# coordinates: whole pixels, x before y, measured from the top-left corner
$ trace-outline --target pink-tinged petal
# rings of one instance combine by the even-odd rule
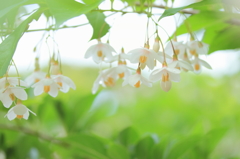
[[[206,61],[199,59],[200,64],[205,67],[209,69],[213,69],[212,68]]]
[[[2,95],[2,99],[1,99],[4,106],[4,107],[9,108],[11,105],[13,101],[12,100],[10,97],[8,92],[4,92]]]
[[[37,84],[39,85],[35,85],[34,90],[34,95],[37,96],[43,93],[44,91],[44,85],[42,84]]]
[[[23,117],[26,121],[28,119],[29,115],[29,111],[27,111],[24,115],[23,113]]]
[[[172,86],[171,81],[167,81],[165,82],[161,82],[160,84],[162,89],[166,92],[168,92],[171,88],[171,84]]]
[[[27,100],[27,95],[26,91],[22,88],[12,88],[11,90],[16,97],[22,100]]]
[[[97,53],[97,44],[90,46],[87,50],[84,56],[84,58],[88,58],[92,56],[96,51]]]
[[[15,119],[16,118],[16,114],[14,112],[12,107],[8,112],[5,117],[7,116],[7,117],[10,121]]]
[[[58,88],[59,88],[58,84],[54,83],[50,85],[50,89],[48,93],[50,96],[55,97],[58,95]]]

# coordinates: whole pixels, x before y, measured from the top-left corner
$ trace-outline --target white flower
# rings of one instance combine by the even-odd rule
[[[17,105],[11,108],[5,116],[6,118],[6,115],[8,119],[11,120],[16,119],[14,118],[19,118],[19,119],[23,118],[27,120],[29,116],[29,112],[30,112],[36,116],[36,114],[30,110],[24,105],[20,104],[17,104]]]
[[[155,51],[145,48],[138,48],[133,50],[128,53],[130,57],[129,56],[129,60],[133,63],[138,63],[145,64],[149,67],[148,68],[152,70],[155,66],[155,59],[158,59],[157,54]]]
[[[168,63],[168,67],[173,68],[174,68],[186,71],[193,71],[193,69],[192,65],[185,61],[177,60],[175,60],[169,64]]]
[[[25,80],[28,84],[28,85],[32,85],[32,84],[36,83],[42,79],[46,76],[46,73],[41,71],[34,71],[33,73],[28,76]]]
[[[205,43],[200,41],[194,41],[196,40],[187,42],[187,50],[190,55],[203,54],[204,54],[204,55],[208,53],[208,48],[209,50],[208,44]]]
[[[175,54],[181,57],[182,56],[184,55],[186,49],[186,45],[181,42],[178,42],[173,40],[172,43],[170,42],[166,45],[165,50],[165,51],[167,54],[172,56],[174,53],[175,50]]]
[[[32,86],[34,89],[34,95],[37,96],[43,93],[44,92],[45,92],[52,96],[52,97],[56,97],[58,95],[58,91],[60,87],[54,80],[49,77],[45,77],[45,78],[41,80],[33,85]]]
[[[0,89],[0,99],[2,102],[4,106],[4,107],[9,108],[14,100],[15,100],[15,96],[16,97],[22,100],[26,100],[27,98],[27,94],[24,89],[25,88],[15,86],[11,86],[11,85],[4,88]]]
[[[2,77],[0,80],[0,88],[4,88],[6,85],[19,86],[20,83],[20,86],[27,87],[28,87],[28,84],[25,82],[19,79],[21,78],[18,77]]]
[[[99,75],[96,80],[95,80],[93,85],[92,92],[94,94],[96,93],[99,87],[99,83],[100,84],[104,87],[112,87],[114,86],[116,81],[118,77],[119,76],[115,73],[114,73],[112,69],[107,69],[102,71],[101,71]]]
[[[84,57],[87,58],[92,57],[93,59],[97,64],[101,62],[102,61],[111,61],[111,60],[113,57],[112,52],[116,52],[109,44],[100,42],[99,40],[98,43],[98,44],[93,45],[89,48],[88,49],[86,52]]]
[[[166,63],[167,62],[171,62],[172,61],[172,57],[169,55],[165,53],[165,55],[163,52],[159,51],[158,53],[157,51],[157,58],[156,59],[161,63],[163,63],[165,60],[164,59],[164,55],[166,59]]]
[[[154,44],[153,45],[153,49],[156,53],[159,52],[160,46],[159,42],[159,38],[156,38]]]
[[[68,92],[70,88],[74,89],[75,91],[76,87],[73,81],[68,77],[61,74],[58,75],[53,75],[51,76],[54,81],[60,86],[60,91],[64,92],[64,93]]]
[[[122,86],[124,86],[128,84],[129,84],[134,87],[138,88],[143,84],[149,87],[152,87],[152,83],[142,76],[139,70],[137,70],[137,73],[133,75],[130,75],[122,84]]]
[[[212,68],[207,62],[203,60],[198,57],[195,57],[195,58],[192,62],[194,70],[195,73],[199,74],[201,71],[201,67],[203,66],[209,69],[213,69]]]
[[[175,82],[179,82],[180,80],[180,70],[174,68],[170,68],[165,65],[163,65],[163,67],[159,69],[154,70],[150,75],[149,79],[151,79],[149,80],[155,82],[161,79],[161,88],[165,91],[167,92],[168,91],[171,89],[171,81]]]

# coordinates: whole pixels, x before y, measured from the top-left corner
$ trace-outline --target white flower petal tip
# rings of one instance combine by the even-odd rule
[[[169,81],[163,82],[163,80],[160,84],[162,89],[166,92],[167,92],[171,89],[172,83],[171,85],[171,81]]]
[[[195,57],[195,58],[192,62],[195,74],[196,73],[197,74],[201,73],[201,70],[202,66],[203,66],[209,69],[212,69],[212,67],[205,61],[197,57]]]
[[[17,105],[11,108],[5,116],[6,117],[11,121],[12,120],[16,118],[20,119],[22,118],[26,120],[27,120],[29,116],[29,112],[36,116],[36,114],[30,110],[24,105],[20,104],[17,104]]]

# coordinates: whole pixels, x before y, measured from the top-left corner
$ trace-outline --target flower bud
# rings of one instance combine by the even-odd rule
[[[156,38],[154,43],[153,46],[153,50],[157,53],[158,52],[160,48],[159,40],[160,39]]]

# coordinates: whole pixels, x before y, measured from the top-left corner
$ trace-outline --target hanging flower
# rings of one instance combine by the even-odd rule
[[[68,92],[70,88],[74,89],[75,91],[76,87],[73,81],[68,77],[61,74],[58,75],[53,75],[51,76],[52,78],[60,87],[60,89],[59,87],[60,91],[64,92],[64,93]]]
[[[29,116],[29,112],[30,112],[34,115],[36,116],[36,114],[27,108],[25,105],[21,104],[17,104],[17,105],[11,108],[5,116],[6,117],[11,121],[12,120],[16,118],[22,119],[20,118],[22,118],[27,120]]]
[[[89,48],[88,49],[86,52],[84,57],[87,58],[92,57],[95,63],[96,62],[98,64],[103,61],[111,61],[111,60],[113,57],[112,52],[116,52],[110,45],[106,43],[102,43],[101,41],[98,41],[98,44],[93,45]]]
[[[191,64],[185,61],[179,60],[178,59],[176,56],[176,55],[173,56],[173,60],[169,65],[168,63],[168,67],[173,68],[179,69],[180,70],[189,71],[193,71],[193,68]]]
[[[176,55],[180,57],[183,56],[186,50],[186,45],[181,42],[178,42],[173,40],[173,41],[170,42],[166,45],[165,50],[166,53],[171,56],[175,54]]]
[[[15,96],[16,97],[22,100],[26,100],[27,98],[27,94],[24,89],[23,87],[19,87],[10,85],[5,88],[0,89],[0,99],[2,102],[4,106],[4,107],[9,108],[14,100],[15,100]]]
[[[187,50],[189,55],[195,55],[193,56],[203,54],[206,55],[208,52],[209,47],[208,44],[205,43],[200,41],[192,40],[194,41],[191,41],[187,42]]]
[[[144,65],[145,63],[148,67],[148,68],[152,70],[155,66],[155,59],[158,59],[157,53],[154,51],[147,48],[138,48],[133,50],[128,53],[129,55],[129,60],[133,63],[140,63]]]
[[[150,78],[149,76],[150,81],[155,82],[160,80],[161,78],[161,87],[164,91],[168,92],[171,88],[171,81],[175,82],[179,82],[180,80],[180,70],[174,68],[170,68],[164,63],[162,68],[154,70],[150,75]]]
[[[46,76],[46,73],[41,71],[34,71],[33,73],[28,76],[25,80],[30,87],[31,85],[38,82]]]
[[[99,87],[99,83],[100,84],[104,87],[113,87],[115,84],[118,77],[118,75],[112,71],[114,70],[112,69],[107,69],[105,70],[104,70],[100,72],[98,77],[97,78],[94,82],[92,89],[92,93],[95,94],[97,91]]]
[[[53,79],[48,76],[46,76],[46,77],[42,79],[38,82],[31,86],[34,88],[34,95],[37,96],[43,93],[44,92],[49,94],[50,96],[55,97],[59,94],[58,93],[59,88],[62,88],[53,80],[55,79]]]
[[[129,84],[134,87],[138,88],[143,84],[149,87],[152,87],[152,83],[145,78],[141,75],[141,71],[139,67],[136,72],[136,74],[132,75],[131,75],[127,78],[126,79],[122,84],[122,86],[124,86],[128,84]]]
[[[203,66],[209,69],[212,69],[212,67],[205,61],[201,59],[197,56],[195,56],[194,61],[193,59],[192,63],[194,70],[195,73],[198,74],[201,72],[201,67]]]

